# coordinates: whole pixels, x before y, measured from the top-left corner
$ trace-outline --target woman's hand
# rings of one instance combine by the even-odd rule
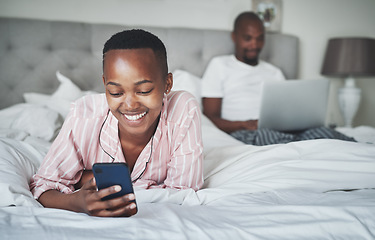
[[[128,217],[137,213],[136,203],[134,202],[135,196],[134,194],[129,194],[113,199],[103,201],[102,198],[120,191],[121,187],[118,185],[113,186],[97,191],[97,189],[94,177],[90,177],[92,178],[86,181],[80,189],[71,194],[62,193],[54,189],[46,191],[40,196],[38,200],[44,207],[64,209],[77,212],[83,212],[92,216],[105,217]]]
[[[82,188],[78,191],[74,193],[77,196],[74,196],[81,209],[81,211],[93,216],[106,217],[128,217],[133,215],[137,213],[136,203],[132,201],[136,199],[134,194],[127,194],[123,196],[117,198],[106,200],[102,200],[102,198],[120,191],[122,186],[117,185],[113,186],[97,191],[96,186],[95,179],[92,177],[90,180],[83,184]]]
[[[76,190],[81,188],[83,185],[83,184],[87,182],[94,177],[92,170],[83,170],[82,176],[81,177],[78,183],[77,182],[74,186]]]

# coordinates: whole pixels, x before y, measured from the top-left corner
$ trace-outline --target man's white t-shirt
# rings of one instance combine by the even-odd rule
[[[234,121],[241,121],[259,118],[261,97],[263,84],[266,81],[275,81],[286,80],[281,70],[269,63],[260,60],[257,66],[252,66],[237,60],[233,54],[228,56],[221,56],[213,58],[209,64],[203,76],[201,93],[202,97],[213,98],[222,98],[222,109],[221,111],[223,119]]]

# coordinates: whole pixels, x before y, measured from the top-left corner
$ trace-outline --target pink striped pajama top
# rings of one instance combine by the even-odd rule
[[[35,198],[39,198],[42,193],[51,189],[55,189],[65,193],[71,193],[75,190],[74,185],[80,180],[83,169],[92,169],[93,163],[101,162],[126,162],[118,135],[118,121],[109,110],[106,99],[105,94],[87,95],[76,101],[66,119],[59,134],[53,143],[38,171],[31,179],[30,188]],[[190,93],[179,91],[164,96],[160,120],[154,135],[138,157],[131,175],[134,186],[144,188],[170,188],[181,189],[190,188],[197,190],[203,186],[203,171],[202,167],[203,155],[203,149],[201,131],[201,114],[198,103]]]

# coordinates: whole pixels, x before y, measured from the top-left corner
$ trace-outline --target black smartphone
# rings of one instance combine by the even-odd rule
[[[93,172],[98,190],[106,188],[115,185],[121,185],[121,191],[102,198],[102,200],[106,200],[111,199],[125,195],[125,194],[134,193],[131,179],[130,174],[128,167],[126,163],[95,163],[93,166]]]

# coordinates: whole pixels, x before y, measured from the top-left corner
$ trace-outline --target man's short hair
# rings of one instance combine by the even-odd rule
[[[126,30],[119,32],[115,34],[109,39],[108,39],[104,45],[103,52],[103,64],[104,62],[105,55],[108,51],[113,50],[138,49],[148,48],[152,49],[154,53],[158,60],[159,60],[163,75],[167,75],[168,71],[167,59],[167,55],[165,46],[159,38],[153,34],[147,31],[140,29],[133,29],[131,30]]]
[[[240,23],[245,20],[252,21],[258,21],[263,27],[263,22],[256,13],[250,11],[246,11],[239,14],[236,18],[234,22],[234,26],[233,31],[236,32],[236,31],[239,27]]]

